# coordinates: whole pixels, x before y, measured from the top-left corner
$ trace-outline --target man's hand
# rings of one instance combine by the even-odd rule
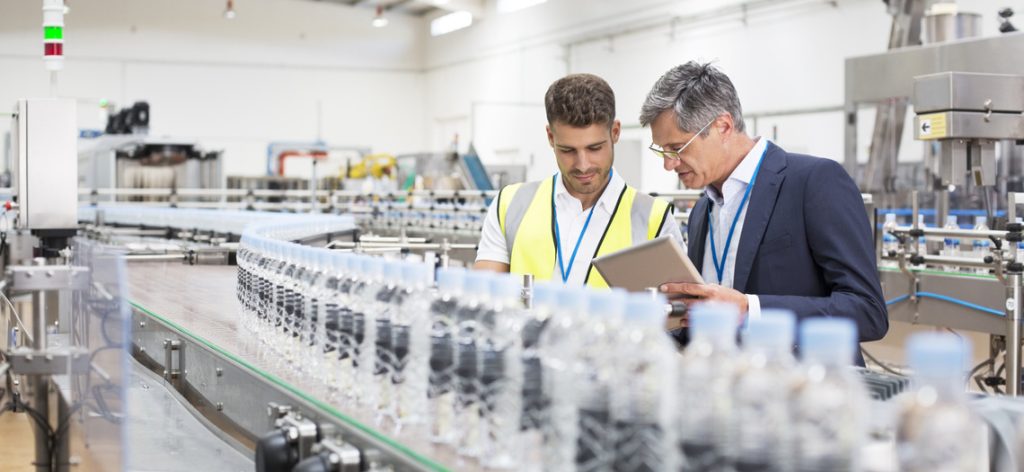
[[[748,308],[748,300],[746,295],[736,290],[719,285],[711,284],[675,283],[667,283],[660,286],[660,291],[669,296],[685,296],[698,298],[700,302],[713,301],[731,303],[737,306],[742,314],[741,319],[745,318]]]

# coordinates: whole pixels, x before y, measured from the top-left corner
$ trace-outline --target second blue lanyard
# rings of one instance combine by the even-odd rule
[[[760,157],[752,175],[750,182],[747,186],[741,201],[735,215],[728,233],[722,256],[719,261],[718,253],[716,249],[713,227],[713,216],[712,212],[713,202],[708,205],[708,222],[713,262],[719,284],[723,283],[722,282],[730,246],[739,220],[742,214],[758,175],[762,163],[767,150],[767,145]]]

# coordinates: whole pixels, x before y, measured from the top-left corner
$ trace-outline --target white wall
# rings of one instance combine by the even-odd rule
[[[649,132],[638,127],[638,111],[650,87],[666,69],[689,60],[713,61],[732,78],[748,116],[785,110],[840,106],[844,103],[844,58],[882,52],[886,49],[891,21],[882,2],[875,0],[840,0],[836,2],[784,0],[764,9],[751,8],[745,23],[738,12],[707,18],[713,12],[736,10],[743,0],[685,1],[550,0],[543,5],[519,12],[487,19],[474,27],[426,42],[427,95],[445,98],[427,102],[428,116],[460,116],[476,100],[540,102],[549,83],[567,73],[588,72],[603,76],[616,91],[618,114],[626,129],[623,137],[638,139],[645,148],[650,142]],[[795,152],[809,153],[841,160],[843,152],[843,113],[836,111],[793,116],[765,117],[757,120],[758,133],[771,137],[774,126],[779,144]],[[542,110],[515,123],[494,122],[484,125],[489,135],[504,133],[508,142],[523,142],[522,151],[545,156],[550,165],[531,168],[531,179],[555,169],[548,149],[531,144],[537,136],[543,137],[544,116]],[[660,162],[654,159],[644,165],[641,186],[650,191],[677,188],[675,176],[660,169]],[[960,0],[961,9],[983,13],[983,35],[996,34],[995,11],[1005,4],[991,0]],[[866,109],[861,112],[860,159],[866,159],[874,110]],[[900,160],[919,160],[921,147],[909,140],[909,128]],[[433,135],[451,132],[432,123]],[[508,153],[484,153],[484,159],[495,159]],[[682,18],[673,29],[668,20],[675,16]],[[754,120],[747,120],[753,132]],[[485,132],[478,124],[476,133]],[[522,129],[527,135],[515,136]]]
[[[121,105],[144,99],[151,104],[151,134],[196,139],[208,149],[225,149],[224,172],[230,175],[262,175],[267,143],[276,140],[313,140],[322,129],[322,138],[330,144],[367,146],[382,152],[420,152],[426,145],[421,38],[426,34],[422,20],[393,16],[389,28],[377,29],[370,26],[373,11],[299,0],[236,0],[237,18],[229,22],[222,17],[224,2],[207,0],[94,0],[72,3],[66,19],[66,66],[59,76],[59,95],[78,98],[80,128],[103,128],[98,102],[102,97]],[[8,107],[18,98],[47,95],[49,80],[41,59],[41,2],[4,0],[0,5],[0,106]],[[9,123],[0,119],[0,135],[7,131]]]

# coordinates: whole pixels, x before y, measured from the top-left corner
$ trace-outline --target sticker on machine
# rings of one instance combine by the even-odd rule
[[[917,121],[918,139],[937,139],[946,137],[947,133],[946,118],[946,113],[934,113],[936,114],[920,115]]]

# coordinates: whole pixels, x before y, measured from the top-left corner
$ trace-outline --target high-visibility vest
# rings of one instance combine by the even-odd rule
[[[510,273],[532,274],[536,280],[549,280],[552,276],[557,260],[552,211],[552,189],[556,177],[539,181],[509,185],[502,189],[497,198],[499,224],[510,252]],[[672,207],[668,202],[650,196],[626,185],[619,195],[608,225],[604,230],[593,258],[603,256],[655,238],[669,218]],[[593,288],[608,288],[607,283],[591,263],[584,283]]]

